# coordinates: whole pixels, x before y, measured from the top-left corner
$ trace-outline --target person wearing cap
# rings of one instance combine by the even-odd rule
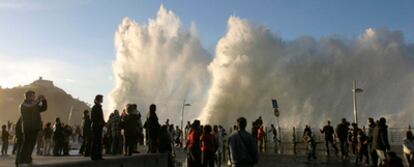
[[[32,164],[32,159],[31,155],[33,151],[37,139],[38,133],[42,128],[42,124],[41,117],[40,113],[47,110],[47,102],[45,98],[41,95],[36,98],[35,92],[30,90],[25,93],[25,98],[20,107],[22,121],[23,139],[23,143],[19,149],[18,158],[17,156],[18,164]]]

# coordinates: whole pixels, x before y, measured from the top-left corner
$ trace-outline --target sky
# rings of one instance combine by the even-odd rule
[[[29,83],[41,76],[46,79],[53,80],[57,86],[62,88],[72,95],[90,103],[97,93],[107,95],[113,88],[115,84],[112,69],[112,64],[116,56],[114,45],[114,35],[123,18],[128,17],[142,24],[147,24],[149,18],[154,18],[161,5],[175,13],[181,20],[186,28],[196,24],[198,34],[202,44],[209,52],[214,53],[217,42],[227,31],[227,21],[230,16],[237,16],[267,27],[273,32],[288,40],[293,40],[303,36],[311,36],[317,38],[333,35],[337,35],[352,39],[357,38],[368,28],[386,28],[403,32],[406,40],[410,43],[414,42],[414,1],[392,1],[372,0],[362,1],[356,0],[342,1],[326,0],[306,1],[292,0],[288,1],[268,0],[251,1],[245,0],[231,0],[223,1],[215,0],[203,1],[181,0],[173,1],[110,0],[0,0],[0,87],[12,87]]]

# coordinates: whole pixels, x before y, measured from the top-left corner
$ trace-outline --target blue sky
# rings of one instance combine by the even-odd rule
[[[322,0],[310,1],[291,0],[287,1],[265,0],[254,1],[242,0],[229,0],[223,1],[215,0],[195,1],[191,0],[165,1],[150,1],[132,0],[126,1],[98,0],[0,0],[0,86],[5,87],[11,87],[15,85],[27,84],[41,75],[48,79],[54,80],[58,86],[63,88],[73,95],[90,102],[96,93],[108,94],[114,85],[111,63],[115,59],[114,40],[114,33],[124,17],[129,17],[141,23],[147,23],[148,19],[155,16],[161,4],[178,15],[185,26],[189,27],[192,23],[196,24],[200,38],[204,47],[213,53],[216,43],[225,33],[229,16],[235,15],[267,27],[286,40],[292,40],[304,35],[311,36],[318,38],[335,34],[351,38],[357,38],[366,28],[388,28],[392,30],[399,30],[403,32],[408,42],[414,42],[414,1],[380,1],[376,0],[366,1],[353,0],[345,1]]]

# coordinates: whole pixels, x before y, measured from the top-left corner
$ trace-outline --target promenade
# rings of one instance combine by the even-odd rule
[[[308,162],[304,151],[300,151],[298,154],[294,155],[281,154],[269,153],[260,153],[259,160],[259,164],[256,166],[263,167],[315,167],[319,166],[324,167],[357,167],[351,157],[351,161],[343,161],[338,157],[332,156],[328,158],[320,152],[318,154],[318,160]],[[44,167],[58,166],[60,164],[67,164],[64,166],[74,166],[72,165],[88,162],[88,166],[93,167],[93,165],[100,166],[103,164],[110,166],[108,162],[119,161],[125,161],[125,156],[120,155],[116,156],[103,156],[106,160],[93,163],[89,158],[77,155],[75,151],[70,152],[75,155],[67,156],[56,157],[50,156],[40,156],[34,155],[33,157],[35,166]],[[15,156],[0,156],[0,167],[13,167],[14,165]],[[128,158],[136,158],[136,166],[145,166],[143,161],[147,161],[152,158],[159,158],[155,156],[153,157],[147,157],[143,160],[142,156],[147,156],[152,154],[139,153],[141,154],[134,154],[133,157]],[[186,154],[180,149],[176,149],[176,155],[177,167],[183,166],[185,164],[185,160]],[[145,147],[141,147],[140,151],[145,151]],[[221,166],[225,166],[224,162]],[[112,166],[118,166],[117,164]]]

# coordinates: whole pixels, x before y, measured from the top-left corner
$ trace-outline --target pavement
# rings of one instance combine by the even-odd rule
[[[291,155],[272,153],[266,152],[268,153],[260,153],[259,158],[259,162],[256,166],[263,167],[317,167],[358,167],[353,162],[353,160],[349,161],[343,161],[338,157],[332,156],[328,158],[326,155],[320,154],[318,155],[318,159],[313,161],[307,161],[305,152],[300,152],[296,155]],[[38,165],[60,163],[65,162],[69,162],[89,160],[89,158],[77,155],[77,150],[71,151],[71,156],[62,156],[58,157],[50,156],[41,156],[33,155],[33,160],[34,164]],[[8,156],[0,156],[0,167],[13,167],[14,165],[15,155],[10,155]],[[184,151],[180,148],[176,148],[176,156],[177,166],[185,166],[185,161],[186,155]],[[119,158],[124,156],[121,155],[116,156],[108,155],[104,155],[104,159],[114,159]],[[145,147],[140,147],[141,154],[145,154]],[[222,166],[227,165],[223,161]]]

